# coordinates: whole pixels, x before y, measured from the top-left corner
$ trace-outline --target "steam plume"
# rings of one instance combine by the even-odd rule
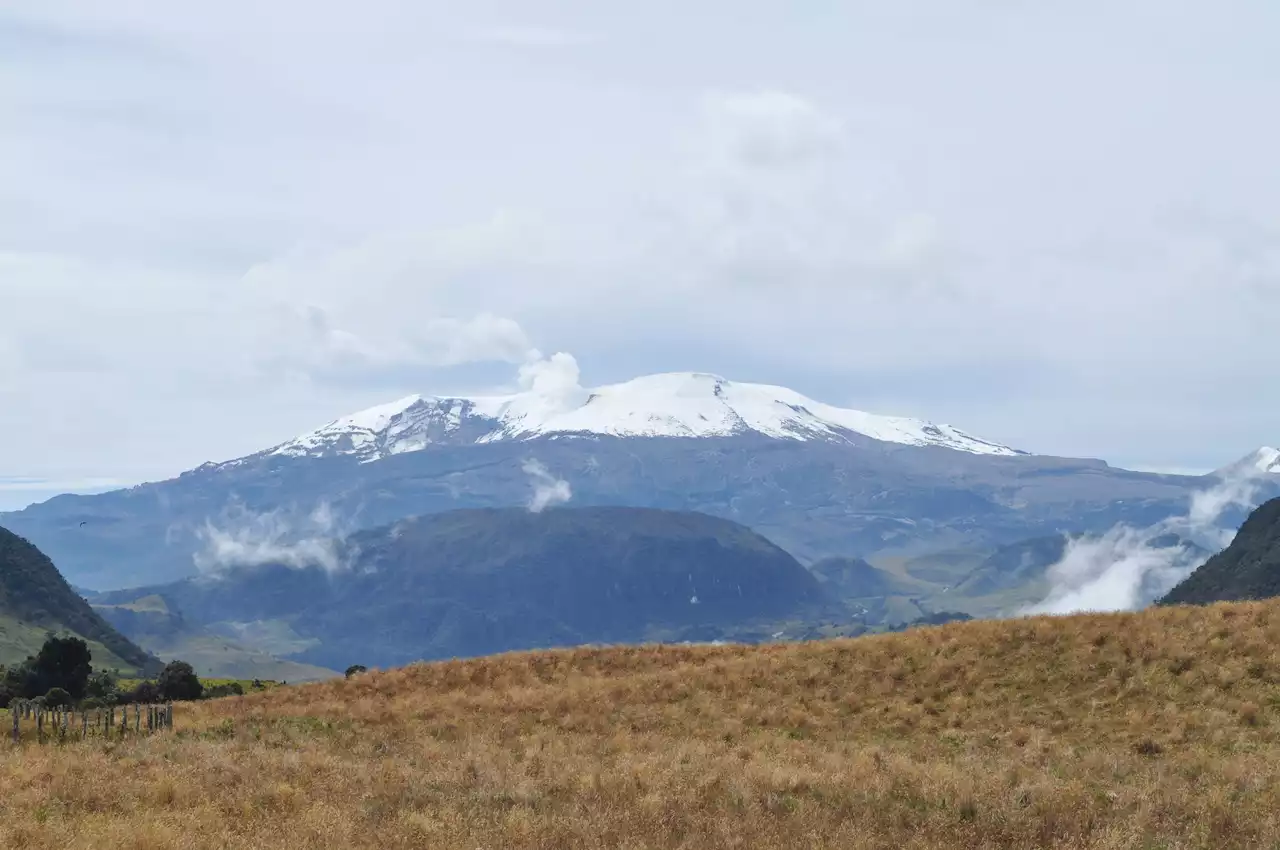
[[[237,502],[224,512],[218,525],[208,520],[194,533],[203,546],[192,556],[196,567],[205,575],[217,575],[230,568],[278,564],[294,568],[318,567],[330,573],[348,569],[354,553],[345,543],[346,529],[342,528],[329,504],[323,502],[302,518],[286,516],[281,509],[256,514]]]
[[[571,487],[566,480],[558,478],[551,474],[545,465],[535,459],[529,459],[524,462],[522,469],[530,478],[534,491],[528,504],[528,509],[535,514],[550,506],[566,503],[572,498]]]

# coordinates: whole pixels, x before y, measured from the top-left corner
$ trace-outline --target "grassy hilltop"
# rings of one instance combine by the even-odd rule
[[[1280,602],[1248,602],[1109,615],[967,623],[859,639],[757,647],[650,647],[529,653],[413,667],[179,707],[173,733],[133,742],[30,746],[0,755],[0,841],[25,848],[295,848],[329,846],[393,848],[749,847],[754,848],[1215,848],[1280,846]]]

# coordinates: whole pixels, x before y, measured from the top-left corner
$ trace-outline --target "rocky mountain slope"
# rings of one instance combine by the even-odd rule
[[[48,557],[28,541],[0,527],[0,664],[15,664],[38,651],[47,631],[71,633],[89,642],[95,668],[149,673],[157,673],[161,662],[131,642],[106,622],[68,584]]]
[[[1259,507],[1246,519],[1229,546],[1221,552],[1211,557],[1163,598],[1160,604],[1206,604],[1214,602],[1252,600],[1280,596],[1280,498],[1274,498]]]
[[[733,522],[693,513],[617,507],[551,509],[537,514],[521,509],[460,510],[411,519],[355,534],[344,541],[330,569],[270,563],[233,569],[164,586],[100,594],[98,604],[119,605],[154,596],[189,622],[215,628],[232,622],[291,634],[299,643],[285,658],[340,670],[350,663],[385,666],[425,659],[486,654],[515,649],[653,639],[704,640],[745,628],[770,626],[796,618],[811,620],[842,616],[807,570],[768,540]]]

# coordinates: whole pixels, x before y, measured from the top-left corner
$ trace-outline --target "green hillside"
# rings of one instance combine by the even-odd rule
[[[1161,600],[1161,604],[1205,604],[1214,602],[1254,600],[1280,596],[1280,497],[1264,503],[1250,515],[1226,549],[1210,558]]]
[[[89,604],[71,588],[48,557],[28,541],[0,527],[0,664],[14,664],[38,652],[47,632],[70,633],[85,639],[92,651],[95,667],[150,674],[158,672],[162,663],[122,635],[93,610]]]

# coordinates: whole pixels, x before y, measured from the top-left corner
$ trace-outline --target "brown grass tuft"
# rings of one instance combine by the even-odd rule
[[[1280,846],[1280,725],[1271,720],[1280,703],[1274,683],[1280,664],[1280,601],[1113,615],[966,623],[879,637],[763,647],[644,647],[528,653],[426,665],[178,708],[175,732],[135,741],[6,747],[0,757],[0,840],[24,848],[378,847],[661,848],[1220,848]]]

